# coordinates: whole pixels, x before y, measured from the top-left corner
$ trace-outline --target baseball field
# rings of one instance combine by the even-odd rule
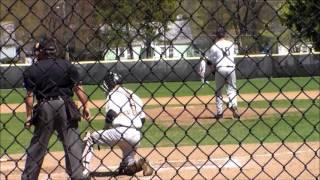
[[[241,120],[233,120],[231,112],[226,110],[224,119],[217,121],[213,118],[215,110],[214,81],[207,85],[201,86],[200,82],[181,82],[130,84],[124,85],[143,98],[147,121],[143,129],[144,137],[141,142],[138,154],[148,158],[156,171],[151,177],[144,177],[140,174],[134,178],[169,179],[270,179],[276,178],[289,179],[296,177],[300,179],[313,179],[319,175],[320,123],[320,77],[297,77],[293,78],[269,78],[237,80],[237,84],[239,92],[238,100]],[[24,129],[23,124],[25,117],[23,99],[24,89],[12,89],[10,90],[1,90],[1,111],[0,152],[1,156],[0,167],[1,172],[0,179],[19,179],[24,166],[24,152],[31,138],[31,130]],[[82,133],[102,128],[104,121],[104,100],[105,96],[101,88],[95,85],[85,86],[87,95],[90,96],[90,103],[92,119],[88,122],[82,121],[80,127]],[[67,177],[63,170],[64,162],[62,147],[56,136],[52,136],[40,179],[46,179],[50,173],[51,179],[62,179]],[[111,171],[116,168],[120,160],[121,155],[118,149],[111,151],[107,146],[96,152],[91,171],[101,172],[96,174],[98,179],[113,175]],[[124,179],[131,177],[116,177]]]

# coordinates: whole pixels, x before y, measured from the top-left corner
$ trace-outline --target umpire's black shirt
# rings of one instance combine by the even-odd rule
[[[79,74],[75,66],[68,61],[63,59],[57,59],[51,58],[53,59],[47,58],[49,59],[42,59],[33,64],[28,68],[25,71],[23,75],[24,77],[24,85],[27,91],[32,91],[35,95],[38,100],[54,97],[60,96],[64,96],[73,97],[73,92],[72,88],[79,82]]]

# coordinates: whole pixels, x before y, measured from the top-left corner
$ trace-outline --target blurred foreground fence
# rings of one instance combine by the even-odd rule
[[[320,59],[319,0],[144,0],[0,0],[0,7],[0,126],[0,179],[20,179],[24,166],[27,148],[33,131],[24,128],[25,112],[23,98],[24,94],[22,76],[25,69],[32,64],[34,41],[42,34],[48,34],[54,38],[58,47],[58,55],[74,63],[79,71],[84,85],[97,85],[88,93],[92,118],[89,122],[82,122],[80,126],[81,136],[89,129],[102,129],[106,114],[104,108],[106,98],[102,92],[101,83],[107,72],[112,71],[122,75],[125,83],[135,83],[138,87],[132,91],[143,96],[143,108],[147,116],[145,125],[142,130],[141,148],[137,149],[136,153],[149,159],[155,171],[150,179],[319,179],[320,173],[320,102]],[[237,79],[243,79],[241,94],[238,90],[240,119],[235,121],[229,107],[224,106],[225,117],[220,119],[215,117],[215,89],[209,86],[190,83],[186,81],[201,81],[198,72],[201,57],[209,50],[216,38],[214,32],[220,27],[226,28],[227,38],[234,42]],[[63,162],[66,158],[57,145],[59,138],[52,138],[47,157],[43,163],[39,179],[66,179],[65,166]],[[118,167],[121,154],[117,148],[102,148],[95,156],[93,171],[108,171],[99,175],[117,178],[108,172]],[[178,82],[179,85],[159,83],[154,86],[144,84],[150,82]],[[263,78],[268,82],[257,85],[250,79]],[[211,84],[214,77],[208,70],[206,75]],[[279,86],[276,77],[287,77]],[[142,173],[134,175],[140,180]],[[294,77],[304,77],[301,82]]]

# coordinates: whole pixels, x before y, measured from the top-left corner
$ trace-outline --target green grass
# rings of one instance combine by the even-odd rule
[[[320,77],[297,77],[293,78],[274,78],[266,79],[268,78],[250,79],[243,79],[237,81],[237,86],[240,94],[251,93],[278,92],[281,90],[282,92],[289,91],[295,91],[320,90]],[[209,86],[205,86],[205,88],[200,88],[201,84],[199,81],[191,81],[189,82],[178,82],[156,83],[132,84],[126,84],[125,86],[137,93],[141,97],[149,97],[153,96],[155,97],[178,96],[182,96],[203,95],[212,95],[215,89],[215,85],[214,81],[211,81]],[[86,92],[91,95],[90,97],[93,99],[100,99],[105,96],[101,90],[96,86],[86,86]]]
[[[290,109],[288,108],[293,108],[298,111],[304,111],[307,109],[315,107],[320,107],[320,101],[319,99],[315,100],[305,99],[301,99],[299,100],[297,99],[292,101],[288,100],[284,100],[270,101],[271,102],[266,101],[262,101],[244,102],[240,102],[238,103],[238,107],[244,109],[258,109],[256,108],[262,109],[266,109],[270,108],[272,109],[283,108]],[[97,119],[96,117],[100,116],[99,118],[105,114],[105,110],[104,107],[99,108],[101,109],[95,108],[96,109],[91,109],[91,115]],[[158,105],[148,105],[144,107],[145,110],[149,109],[158,108]],[[175,105],[166,105],[166,108],[171,107],[178,107],[182,105],[173,104]],[[197,105],[195,104],[189,104],[192,105]]]
[[[243,121],[239,121],[227,120],[219,122],[204,123],[200,121],[197,123],[182,126],[163,124],[159,120],[154,123],[147,121],[143,129],[145,137],[141,143],[142,147],[166,146],[197,145],[226,144],[250,143],[273,142],[292,142],[319,141],[320,131],[319,127],[320,123],[319,118],[320,114],[319,109],[319,101],[315,102],[308,100],[298,100],[293,103],[302,112],[288,112],[284,114],[275,114],[268,116],[263,116],[259,119],[254,119]],[[5,114],[1,115],[0,143],[0,154],[5,153],[19,153],[24,152],[30,141],[31,137],[31,131],[23,128],[24,113],[18,113],[16,114]],[[97,130],[103,127],[103,120],[96,120],[91,122],[90,127],[87,122],[83,121],[80,124],[81,132],[87,131],[88,128]],[[62,146],[54,135],[50,142],[50,151],[62,150]],[[272,104],[274,108],[280,107],[284,108],[289,107],[287,102],[283,101],[277,101]],[[102,113],[96,110],[92,110],[92,116],[102,115]],[[251,106],[269,107],[268,105],[257,102],[258,103]]]
[[[144,147],[157,146],[188,145],[219,144],[230,144],[242,142],[244,143],[290,141],[319,141],[319,119],[320,115],[319,108],[319,100],[315,101],[309,100],[296,100],[292,101],[284,100],[271,102],[264,101],[244,102],[239,102],[239,106],[243,108],[285,108],[292,107],[296,108],[301,112],[295,112],[287,113],[282,116],[277,114],[260,119],[254,119],[242,122],[226,121],[221,123],[201,124],[195,124],[188,126],[174,126],[170,127],[166,124],[152,124],[148,121],[144,128],[145,136],[140,145]],[[238,80],[237,85],[240,93],[251,93],[296,91],[319,90],[320,82],[319,77],[300,77],[298,78],[277,78],[268,80],[267,78],[244,80]],[[0,114],[0,154],[5,153],[13,153],[24,152],[30,141],[32,132],[23,128],[23,122],[25,113],[15,113],[13,114]],[[149,83],[139,84],[126,84],[125,86],[133,90],[141,97],[149,97],[152,95],[158,97],[169,96],[208,95],[212,95],[214,91],[214,82],[204,88],[200,88],[200,82],[190,82]],[[16,89],[8,90],[0,89],[1,103],[20,103],[23,101],[24,89]],[[85,86],[86,92],[92,99],[105,99],[104,94],[98,86],[90,85],[92,86]],[[62,150],[61,144],[57,143],[57,139],[54,135],[50,142],[51,151]],[[91,125],[96,129],[101,129],[103,126],[103,121],[93,121]],[[104,115],[104,109],[92,109],[92,116]],[[86,131],[88,127],[88,123],[82,122],[80,125],[82,131]]]
[[[33,128],[29,129],[24,129],[24,121],[25,117],[24,113],[18,113],[16,114],[9,114],[1,115],[0,142],[0,157],[4,153],[20,153],[24,151],[28,146],[30,142],[32,136]],[[62,145],[58,140],[55,134],[51,138],[49,145],[51,151],[62,150]],[[90,129],[102,129],[104,121],[99,120],[94,122],[90,125]],[[88,123],[83,120],[79,126],[82,133],[88,129]]]
[[[147,126],[147,130],[145,133],[145,137],[142,142],[142,145],[152,146],[156,143],[159,146],[193,145],[194,146],[199,145],[222,144],[239,144],[240,142],[243,144],[250,143],[273,142],[292,142],[315,141],[319,141],[320,132],[319,125],[319,106],[310,108],[308,111],[304,112],[304,117],[302,114],[297,112],[284,114],[283,117],[275,114],[271,117],[241,121],[228,120],[223,122],[216,122],[209,124],[201,124],[201,121],[190,126],[176,126],[170,127],[162,125],[154,125],[154,124]]]
[[[262,117],[259,119],[252,119],[244,121],[236,121],[230,120],[222,122],[218,122],[207,124],[196,123],[190,126],[178,126],[170,127],[163,125],[158,126],[154,125],[149,126],[144,140],[151,146],[154,144],[151,142],[158,142],[160,146],[191,145],[225,144],[251,143],[270,142],[278,142],[282,141],[289,142],[316,141],[320,141],[320,110],[319,112],[320,104],[319,100],[315,102],[310,100],[295,100],[292,104],[284,100],[275,101],[271,104],[274,109],[281,108],[295,108],[299,112],[292,112],[281,114],[277,113],[270,116]],[[269,104],[264,104],[263,101],[257,101],[248,107],[255,108],[269,108]],[[160,134],[152,133],[154,132],[160,132]],[[245,103],[241,103],[243,107]]]
[[[320,77],[295,77],[293,78],[273,78],[243,79],[237,81],[237,86],[240,94],[251,93],[276,92],[283,91],[281,92],[290,91],[295,91],[320,90]],[[205,88],[200,88],[200,81],[192,81],[188,82],[178,82],[156,83],[130,84],[125,84],[125,86],[137,93],[141,97],[150,97],[181,96],[204,95],[212,95],[214,91],[215,87],[214,83],[215,82],[211,81],[209,86],[205,86]],[[25,93],[23,89],[0,89],[1,100],[0,101],[2,103],[19,103],[23,102],[23,98]],[[96,85],[86,85],[85,88],[87,94],[92,100],[99,99],[104,99],[105,97],[104,93],[100,87]]]
[[[317,106],[319,109],[320,105],[320,101],[319,99],[315,100],[305,99],[301,100],[295,99],[297,100],[286,100],[268,101],[262,101],[244,102],[240,102],[238,106],[242,108],[254,108],[252,109],[261,108],[271,108],[275,109],[280,108],[294,108],[299,110],[308,109]]]

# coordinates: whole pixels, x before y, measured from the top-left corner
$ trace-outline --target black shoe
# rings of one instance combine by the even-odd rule
[[[221,119],[223,119],[223,114],[217,114],[217,116],[216,114],[214,118],[218,120]]]
[[[71,180],[91,180],[91,175],[85,175],[87,176],[82,176],[84,177],[77,179],[79,178],[75,179],[71,178]]]
[[[232,107],[229,109],[231,110],[233,114],[233,118],[238,119],[240,119],[240,114],[237,109],[238,108]]]

